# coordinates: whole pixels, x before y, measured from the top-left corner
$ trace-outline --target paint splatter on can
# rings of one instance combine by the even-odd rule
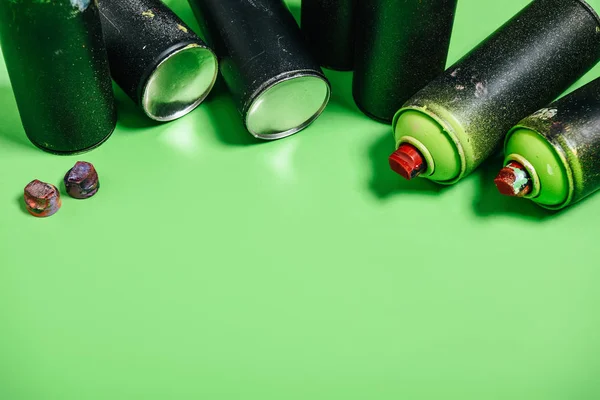
[[[303,0],[301,4],[301,27],[311,52],[318,62],[324,67],[336,70],[348,71],[353,69],[354,51],[355,43],[354,39],[355,33],[355,14],[356,0]]]
[[[330,86],[319,65],[310,55],[298,26],[282,0],[189,0],[207,40],[214,48],[221,62],[221,73],[234,99],[248,131],[257,138],[271,140],[287,137],[307,127],[321,114],[328,102],[330,94]]]
[[[217,55],[170,9],[159,0],[97,0],[102,17],[103,31],[108,50],[111,72],[114,79],[130,98],[140,106],[149,118],[159,121],[170,121],[186,115],[202,103],[214,85],[218,72]]]
[[[355,71],[353,83],[353,93],[356,104],[364,113],[372,118],[389,124],[397,110],[413,95],[445,70],[457,0],[371,0],[357,2]]]
[[[90,150],[105,141],[115,129],[116,113],[105,45],[103,39],[99,12],[95,0],[58,0],[52,1],[12,0],[0,2],[0,42],[21,118],[26,133],[31,142],[42,149],[57,154],[70,154]]]
[[[505,160],[508,165],[516,162],[522,166],[522,171],[531,183],[532,191],[524,196],[549,209],[561,209],[581,200],[600,189],[600,78],[590,83],[546,107],[534,113],[517,124],[507,135],[505,145]]]
[[[418,150],[426,161],[428,167],[420,176],[444,184],[455,183],[473,171],[485,160],[500,148],[507,132],[523,118],[551,102],[600,60],[600,18],[584,0],[535,0],[463,58],[410,99],[396,115],[393,124],[397,148],[406,143]]]

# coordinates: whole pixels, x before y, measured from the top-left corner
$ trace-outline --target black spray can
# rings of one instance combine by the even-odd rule
[[[444,71],[448,53],[457,0],[359,0],[357,6],[356,15],[357,19],[355,65],[353,88],[354,99],[359,108],[371,118],[389,123],[399,108],[413,95]]]
[[[542,206],[551,209],[560,209],[577,202],[600,189],[600,78],[527,117],[511,130],[505,141],[505,161],[507,166],[496,180],[500,189],[509,188],[501,191],[505,194],[528,198]]]
[[[236,102],[248,131],[257,138],[269,140],[282,138],[298,132],[314,121],[324,109],[329,99],[330,87],[318,64],[308,52],[301,33],[292,15],[281,0],[189,0],[193,8],[208,42],[215,49],[221,64],[221,73]]]
[[[111,72],[114,79],[119,85],[143,110],[149,118],[159,121],[170,121],[185,115],[197,107],[207,96],[215,83],[218,72],[217,57],[197,35],[166,6],[159,0],[98,0],[102,21],[104,36],[108,52]]]
[[[600,59],[600,19],[589,4],[582,0],[535,0],[480,44],[408,101],[393,120],[397,151],[390,157],[390,165],[396,171],[410,179],[418,175],[440,183],[453,184],[470,173],[500,148],[507,132],[523,118],[550,103],[595,65]],[[425,163],[413,162],[421,158]]]
[[[58,154],[68,154],[86,151],[97,146],[107,139],[115,128],[116,114],[106,51],[102,37],[100,17],[95,0],[56,0],[50,1],[28,0],[0,1],[0,42],[21,118],[26,134],[34,144],[44,150]]]
[[[301,27],[309,48],[313,55],[322,66],[335,70],[348,71],[353,69],[354,51],[355,44],[354,40],[355,34],[354,13],[356,5],[356,0],[302,0],[301,7]]]

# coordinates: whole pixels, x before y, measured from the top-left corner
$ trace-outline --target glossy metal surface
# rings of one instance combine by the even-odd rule
[[[329,84],[319,76],[298,75],[279,82],[264,90],[252,103],[246,115],[246,124],[250,133],[258,138],[270,140],[282,138],[293,134],[305,128],[318,118],[326,106],[330,96]]]
[[[142,94],[142,106],[145,112],[150,118],[160,121],[170,121],[178,118],[188,113],[196,107],[206,98],[216,81],[218,64],[216,57],[210,49],[192,44],[173,53],[160,64],[149,78]]]
[[[319,65],[311,54],[293,15],[282,0],[189,0],[208,44],[215,50],[220,62],[220,72],[224,82],[230,91],[248,131],[256,138],[271,140],[288,136],[301,130],[310,124],[324,109],[328,100],[329,84]],[[291,102],[297,102],[296,108]]]

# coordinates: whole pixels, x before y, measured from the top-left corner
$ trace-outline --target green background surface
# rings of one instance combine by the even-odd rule
[[[272,143],[255,142],[246,132],[222,83],[203,105],[186,118],[167,124],[152,125],[119,90],[119,124],[112,138],[97,150],[81,156],[61,157],[44,153],[28,143],[22,128],[4,64],[0,65],[0,399],[525,399],[596,399],[600,397],[599,228],[600,194],[556,215],[523,200],[500,198],[491,182],[502,161],[496,159],[459,184],[446,189],[422,179],[408,184],[389,170],[386,158],[395,145],[390,127],[363,117],[351,100],[351,73],[328,72],[334,91],[330,106],[316,123],[300,134]],[[66,171],[79,159],[95,163],[103,186],[96,197],[82,202],[64,196],[62,209],[51,218],[35,219],[24,212],[21,189],[35,177],[58,185]],[[525,5],[528,0],[460,0],[450,58],[453,62]],[[182,0],[167,2],[196,29],[189,6]],[[599,67],[578,84],[600,75]],[[298,15],[298,0],[291,6]]]

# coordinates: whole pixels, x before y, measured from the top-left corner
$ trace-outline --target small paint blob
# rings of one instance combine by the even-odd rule
[[[47,217],[56,213],[61,208],[61,201],[60,194],[57,188],[53,185],[40,181],[36,179],[29,183],[24,190],[24,199],[27,211],[32,215],[36,217]]]
[[[92,164],[87,162],[78,161],[73,168],[68,171],[64,178],[64,182],[67,193],[72,197],[78,199],[86,199],[91,197],[96,194],[100,186],[97,172]]]

